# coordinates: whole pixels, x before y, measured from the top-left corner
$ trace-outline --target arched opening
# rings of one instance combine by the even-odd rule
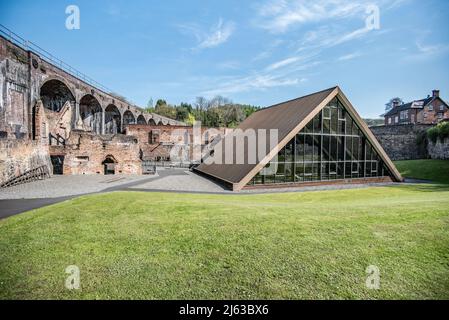
[[[137,119],[137,124],[142,125],[143,125],[147,124],[144,116],[143,115],[139,115]]]
[[[149,121],[149,124],[152,125],[157,125],[154,119],[152,117]]]
[[[53,111],[58,112],[62,109],[68,100],[73,106],[75,103],[75,98],[70,89],[62,81],[56,80],[49,80],[43,84],[40,90],[40,97],[42,101],[45,108]]]
[[[123,119],[123,125],[125,126],[130,124],[134,124],[136,123],[136,119],[132,112],[128,110],[124,112]]]
[[[121,133],[121,115],[118,108],[114,105],[110,104],[105,110],[105,133],[108,134],[114,134]]]
[[[102,134],[102,109],[100,104],[96,98],[89,94],[81,98],[79,108],[80,112],[80,116],[84,126],[87,130],[91,131],[97,134]]]
[[[117,162],[115,158],[111,155],[108,155],[102,163],[104,167],[104,175],[115,175],[115,169]]]

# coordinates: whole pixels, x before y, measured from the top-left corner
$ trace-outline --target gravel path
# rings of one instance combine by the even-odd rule
[[[137,184],[130,188],[131,189],[143,191],[151,190],[166,191],[191,192],[198,193],[233,193],[214,182],[189,171],[176,170],[171,174],[164,174],[157,179],[140,184]]]
[[[78,176],[54,176],[49,179],[37,181],[8,188],[0,189],[0,200],[11,199],[29,199],[58,198],[99,192],[109,189],[127,185],[131,183],[155,179],[159,176],[114,176],[92,175],[80,175]]]

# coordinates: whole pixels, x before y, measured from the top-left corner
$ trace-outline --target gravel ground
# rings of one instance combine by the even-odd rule
[[[140,184],[136,184],[129,188],[130,189],[142,191],[167,191],[184,192],[203,193],[236,194],[205,178],[194,173],[187,171],[180,173],[178,169],[176,175],[164,173],[164,175],[154,180]],[[394,183],[377,183],[375,184],[356,184],[338,185],[299,187],[265,189],[241,190],[238,194],[255,194],[274,193],[297,192],[320,191],[325,190],[356,189],[372,187],[387,186],[394,185]]]
[[[132,191],[162,191],[223,194],[234,194],[220,185],[195,173],[178,169],[165,170],[161,168],[156,176],[109,176],[95,175],[73,176],[55,176],[50,179],[38,181],[9,188],[0,189],[0,200],[29,199],[50,199],[80,195],[101,192],[105,192],[125,190]],[[352,189],[392,185],[394,183],[384,183],[380,184],[331,185],[327,186],[299,187],[267,189],[243,190],[238,194],[255,194],[289,192],[301,192],[327,190]]]
[[[111,188],[126,187],[126,185],[141,181],[145,181],[153,179],[157,179],[158,176],[114,176],[92,175],[81,175],[77,176],[54,176],[49,179],[37,181],[8,188],[0,189],[0,200],[13,199],[32,199],[55,198],[86,194],[100,192]]]
[[[171,172],[166,169],[164,173],[160,172],[162,176],[154,180],[133,186],[129,188],[131,189],[144,191],[147,190],[174,191],[184,192],[217,193],[233,193],[230,191],[225,189],[221,186],[211,181],[192,172],[188,171],[175,170]]]

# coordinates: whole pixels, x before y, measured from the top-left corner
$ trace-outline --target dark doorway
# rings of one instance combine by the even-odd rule
[[[53,168],[53,174],[56,175],[63,175],[64,160],[64,156],[51,156],[51,161]]]
[[[115,175],[115,169],[116,163],[115,159],[109,156],[104,160],[103,164],[104,166],[104,174],[107,175]]]

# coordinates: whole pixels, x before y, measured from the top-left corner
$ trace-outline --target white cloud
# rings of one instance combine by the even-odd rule
[[[365,9],[374,4],[386,10],[399,8],[412,0],[312,0],[269,0],[256,7],[256,18],[254,22],[256,26],[267,30],[273,33],[283,33],[288,31],[292,28],[316,22],[352,18],[365,19],[367,14]]]
[[[229,21],[225,22],[220,18],[217,24],[211,27],[209,31],[203,31],[198,25],[192,24],[179,25],[178,27],[183,33],[191,35],[195,37],[198,43],[194,49],[203,49],[216,47],[228,41],[228,40],[234,32],[236,27],[235,23],[233,21]]]
[[[440,53],[443,53],[449,49],[449,45],[447,44],[426,45],[423,45],[421,42],[417,41],[416,44],[417,47],[420,53],[426,55],[432,55]]]
[[[226,61],[219,63],[217,66],[221,69],[226,69],[235,70],[240,68],[240,63],[237,61]]]
[[[292,86],[308,80],[305,78],[295,78],[281,77],[272,75],[264,74],[258,74],[234,79],[224,83],[213,89],[204,91],[202,94],[209,97],[217,95],[223,95],[254,90],[263,90],[274,87]]]
[[[255,24],[274,33],[281,33],[286,31],[295,25],[300,25],[312,22],[338,18],[343,18],[360,14],[364,11],[368,2],[364,0],[353,1],[339,0],[317,0],[313,1],[299,0],[288,1],[284,0],[271,0],[258,7],[258,18]]]
[[[280,68],[286,66],[290,65],[302,59],[299,57],[292,57],[274,63],[270,65],[265,69],[268,71],[272,71]]]
[[[420,41],[416,41],[416,51],[412,53],[405,57],[406,60],[410,62],[423,61],[430,59],[436,58],[439,56],[444,55],[449,53],[449,44],[439,43],[441,44],[425,45]]]
[[[353,53],[349,53],[351,54],[344,55],[338,58],[338,61],[346,61],[354,59],[361,56],[362,54],[359,52],[355,52]]]

